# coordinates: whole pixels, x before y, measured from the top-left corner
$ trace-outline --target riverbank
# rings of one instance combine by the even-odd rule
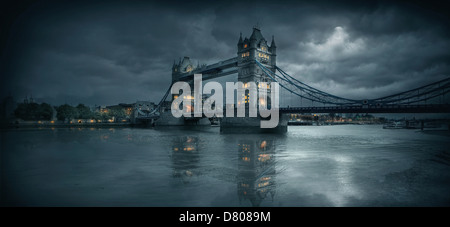
[[[4,129],[21,128],[78,128],[82,127],[87,128],[100,128],[121,127],[135,127],[139,125],[137,125],[128,122],[124,123],[31,123],[9,124],[3,124],[0,128]]]

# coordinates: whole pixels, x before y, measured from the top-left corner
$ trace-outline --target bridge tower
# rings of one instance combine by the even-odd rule
[[[276,69],[276,45],[273,35],[270,45],[269,45],[267,40],[263,36],[259,27],[255,26],[250,37],[241,38],[243,37],[241,32],[237,46],[237,65],[238,81],[244,83],[244,88],[237,88],[245,90],[243,97],[237,97],[236,102],[237,105],[245,103],[245,109],[246,117],[235,117],[231,118],[227,117],[222,118],[221,123],[221,132],[287,132],[287,119],[280,114],[279,125],[275,128],[260,128],[261,117],[258,112],[258,117],[249,117],[249,102],[251,98],[249,94],[257,94],[258,87],[260,82],[267,82],[269,85],[272,81],[262,70],[257,64],[255,60],[259,61],[262,64],[268,69],[275,73]],[[267,103],[264,104],[271,108],[270,92],[271,94],[270,85],[267,88]],[[257,86],[255,87],[246,86],[250,82],[254,82]],[[256,97],[256,104],[259,110],[260,100]]]
[[[199,66],[196,67],[191,61],[189,57],[187,56],[185,56],[182,60],[180,59],[178,63],[175,63],[175,60],[172,67],[172,82],[176,82],[180,80],[180,76],[185,73],[188,73],[198,68]],[[189,83],[192,88],[193,86],[193,81],[191,80],[189,80],[185,82],[187,82]],[[172,95],[172,100],[174,100],[174,96],[176,96],[177,95]]]
[[[245,39],[242,39],[242,32],[237,45],[238,49],[237,53],[238,55],[238,81],[243,82],[245,86],[245,84],[249,82],[254,82],[258,85],[259,82],[266,82],[270,83],[270,78],[266,75],[263,72],[258,66],[255,61],[256,59],[269,69],[275,72],[276,60],[276,47],[275,43],[274,36],[272,36],[272,40],[269,46],[267,41],[263,36],[261,32],[260,28],[255,26],[251,35],[250,38],[245,37]],[[243,100],[246,104],[249,99],[248,91],[247,90]],[[269,94],[268,93],[269,104],[270,102],[270,90],[268,90]]]

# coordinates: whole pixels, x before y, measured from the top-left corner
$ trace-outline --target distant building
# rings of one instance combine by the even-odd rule
[[[94,108],[94,112],[107,113],[108,111],[106,108],[106,106],[95,106]]]

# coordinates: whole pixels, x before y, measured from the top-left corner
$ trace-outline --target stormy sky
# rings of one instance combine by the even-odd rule
[[[239,33],[249,37],[254,26],[259,23],[262,33],[269,42],[274,34],[277,47],[277,65],[292,76],[314,87],[339,96],[357,99],[374,98],[395,93],[446,78],[450,75],[450,31],[448,10],[438,3],[374,1],[304,1],[260,1],[42,1],[34,1],[21,7],[12,7],[7,23],[2,24],[4,32],[0,70],[1,76],[1,98],[11,93],[17,102],[30,95],[38,102],[46,102],[54,105],[65,104],[110,105],[120,103],[131,103],[137,100],[147,100],[158,102],[170,84],[172,63],[188,55],[196,62],[209,64],[236,56]],[[237,76],[229,76],[230,81]]]

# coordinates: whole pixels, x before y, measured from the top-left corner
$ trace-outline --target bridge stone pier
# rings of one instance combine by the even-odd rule
[[[245,104],[246,117],[237,117],[236,114],[232,117],[227,117],[224,106],[224,117],[219,118],[221,132],[241,132],[245,133],[250,132],[287,132],[287,117],[280,114],[280,118],[278,126],[274,128],[260,128],[260,121],[269,119],[262,119],[258,112],[256,117],[249,117],[249,103],[251,98],[249,94],[257,94],[257,87],[249,86],[248,82],[254,82],[258,87],[260,82],[267,82],[269,85],[273,80],[267,76],[257,64],[256,61],[260,62],[268,69],[275,73],[276,69],[276,45],[273,35],[270,46],[258,27],[254,27],[251,36],[243,38],[241,32],[237,45],[237,56],[211,65],[206,65],[194,64],[189,57],[185,57],[177,62],[179,63],[174,62],[172,68],[172,83],[179,81],[186,81],[193,88],[193,82],[194,74],[202,74],[203,81],[237,73],[238,81],[244,84],[243,91],[243,96],[235,98],[235,106]],[[170,107],[171,101],[166,101],[165,108],[161,108],[159,119],[155,120],[155,125],[210,125],[211,121],[203,115],[203,117],[187,117],[176,118],[171,115]],[[267,105],[270,109],[271,104],[270,95],[270,85],[267,88]],[[200,110],[193,110],[193,106],[186,107],[195,113]],[[259,111],[260,101],[256,98],[256,104]],[[171,100],[177,99],[178,95],[171,95]],[[189,98],[193,98],[194,94],[190,94]],[[208,97],[204,96],[203,101]],[[237,97],[238,92],[234,92]],[[232,83],[237,81],[228,81]]]

